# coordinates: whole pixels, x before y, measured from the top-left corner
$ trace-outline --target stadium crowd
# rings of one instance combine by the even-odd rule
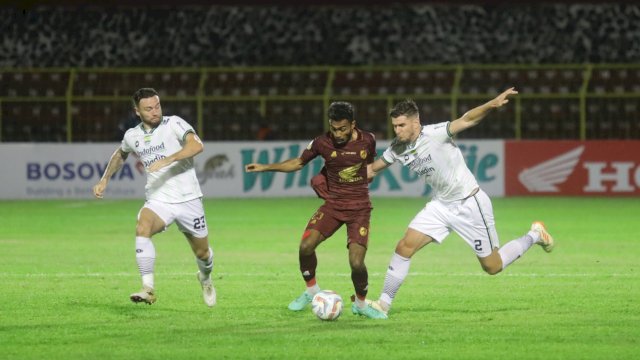
[[[0,6],[0,127],[0,141],[110,141],[120,137],[131,121],[120,103],[79,101],[69,107],[64,101],[72,78],[72,95],[90,100],[95,96],[121,96],[144,80],[174,100],[166,102],[168,112],[177,106],[188,121],[195,122],[196,112],[194,97],[200,83],[196,68],[228,68],[206,82],[205,96],[274,95],[324,95],[329,76],[321,71],[304,73],[234,72],[234,68],[248,66],[323,66],[463,64],[511,64],[511,70],[464,72],[459,92],[471,94],[495,93],[505,86],[520,87],[523,94],[547,94],[545,100],[522,101],[523,127],[522,138],[578,138],[581,111],[587,113],[587,138],[640,138],[639,106],[636,95],[640,90],[640,5],[631,3],[530,3],[515,5],[492,2],[462,5],[435,3],[372,5],[193,5],[183,6],[109,5],[49,5],[43,2],[32,6]],[[243,103],[204,103],[207,120],[203,136],[209,140],[244,140],[265,139],[259,131],[265,124],[270,128],[269,139],[299,139],[319,131],[303,119],[322,117],[321,101],[297,102],[293,107],[272,101],[266,104],[266,114],[257,113],[259,107],[247,100]],[[430,72],[415,70],[394,72],[336,71],[332,91],[335,96],[378,94],[440,94],[452,92],[455,70]],[[386,132],[386,99],[355,104],[372,130],[383,139]],[[468,136],[479,138],[514,138],[513,115],[505,113],[484,129],[470,131]],[[181,74],[131,74],[130,81],[101,71],[105,69],[156,67],[186,70]],[[589,99],[587,106],[581,109],[577,97],[554,98],[558,94],[578,94],[585,78],[590,78],[587,92],[604,96]],[[426,111],[440,119],[449,117],[452,109],[449,101],[423,103]],[[596,69],[585,77],[581,64],[624,64],[610,69]],[[560,69],[514,70],[517,65],[560,65]],[[85,69],[71,77],[69,68]],[[464,111],[467,104],[459,102],[457,112]],[[617,99],[603,97],[610,94],[623,94]],[[42,73],[28,69],[48,69]],[[69,130],[68,113],[73,118]],[[575,64],[563,69],[561,64]],[[30,98],[47,100],[24,101]]]
[[[640,58],[640,4],[557,4],[541,3],[521,5],[453,5],[435,4],[352,6],[218,6],[155,7],[39,6],[27,9],[11,7],[0,8],[0,67],[32,67],[247,66],[316,65],[504,63],[618,63],[637,62]]]

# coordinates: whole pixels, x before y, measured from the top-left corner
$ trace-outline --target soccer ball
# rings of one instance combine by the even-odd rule
[[[323,290],[314,295],[312,302],[312,311],[320,320],[336,320],[341,315],[343,306],[343,300],[336,292],[329,290]]]

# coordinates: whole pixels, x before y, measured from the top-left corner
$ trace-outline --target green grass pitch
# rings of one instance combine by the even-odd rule
[[[208,223],[215,256],[214,281],[218,294],[218,304],[209,310],[202,302],[194,259],[185,240],[175,226],[155,237],[157,303],[152,306],[130,303],[128,295],[140,287],[134,253],[135,217],[143,201],[0,201],[0,359],[485,359],[636,359],[640,351],[640,244],[639,199],[569,198],[495,198],[493,202],[501,244],[525,233],[532,220],[543,220],[558,242],[554,253],[546,254],[537,246],[498,276],[484,275],[472,251],[454,234],[441,245],[429,245],[414,257],[408,277],[396,298],[388,321],[375,321],[351,315],[349,297],[352,293],[343,228],[318,248],[318,282],[321,287],[337,291],[346,301],[345,311],[336,322],[321,322],[309,311],[291,313],[285,306],[305,288],[298,269],[297,248],[304,226],[321,202],[313,198],[287,199],[205,199]],[[379,297],[387,263],[407,224],[424,204],[425,199],[375,199],[367,264],[369,269],[370,299]]]

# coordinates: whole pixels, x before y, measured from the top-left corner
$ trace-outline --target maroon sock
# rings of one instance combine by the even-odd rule
[[[305,281],[308,282],[315,278],[315,274],[317,265],[317,259],[315,251],[309,255],[304,255],[300,254],[299,256],[300,270]]]
[[[368,273],[366,269],[360,271],[356,270],[352,270],[351,276],[355,291],[359,298],[365,298],[367,294],[368,290]]]

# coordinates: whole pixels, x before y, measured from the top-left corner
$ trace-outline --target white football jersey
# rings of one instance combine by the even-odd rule
[[[459,200],[468,197],[478,184],[474,176],[467,166],[461,152],[449,134],[448,129],[449,122],[423,126],[419,136],[414,143],[400,143],[395,139],[382,155],[382,159],[388,164],[398,161],[424,178],[426,183],[432,187],[432,197],[437,200],[446,201]]]
[[[128,130],[124,136],[121,147],[122,151],[129,153],[134,152],[139,157],[146,170],[154,162],[173,154],[181,150],[187,134],[191,132],[195,133],[194,129],[184,120],[177,116],[163,116],[161,123],[154,129],[147,132],[141,124]],[[177,161],[166,167],[152,173],[147,172],[147,182],[145,189],[147,200],[156,200],[168,203],[179,203],[202,197],[202,193],[195,171],[193,157]]]

